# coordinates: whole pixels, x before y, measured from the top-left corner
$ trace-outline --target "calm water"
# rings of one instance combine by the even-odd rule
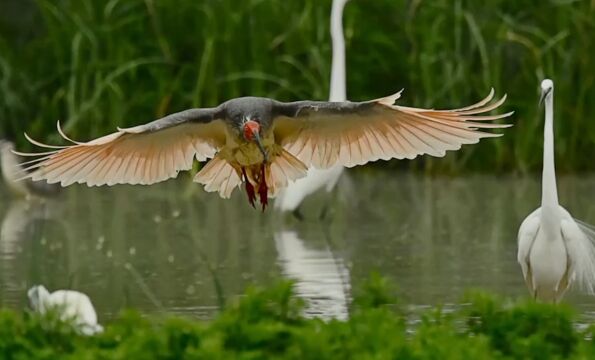
[[[373,269],[389,277],[398,285],[401,302],[416,309],[435,304],[450,304],[458,301],[467,289],[479,288],[514,297],[527,295],[516,257],[516,232],[521,221],[539,203],[540,189],[538,178],[479,176],[460,178],[432,178],[405,175],[356,173],[343,180],[340,189],[332,197],[321,193],[308,201],[303,209],[307,219],[302,222],[276,214],[272,209],[263,214],[250,208],[241,192],[228,201],[203,192],[198,185],[180,180],[148,187],[119,186],[111,188],[70,187],[58,199],[43,203],[31,203],[9,199],[5,189],[1,187],[0,288],[0,306],[19,308],[27,305],[26,290],[39,282],[50,289],[69,288],[80,290],[90,295],[103,321],[114,316],[124,307],[137,307],[147,313],[171,313],[200,318],[212,316],[222,301],[240,293],[251,283],[265,285],[281,277],[296,279],[298,293],[310,302],[309,314],[344,317],[352,294]],[[579,219],[595,224],[595,176],[563,176],[559,180],[561,202]],[[573,292],[566,298],[590,317],[595,309],[592,298]],[[327,220],[319,221],[320,207],[325,203],[330,204]]]

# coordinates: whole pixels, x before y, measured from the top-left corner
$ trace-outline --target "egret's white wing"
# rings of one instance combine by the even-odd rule
[[[277,199],[275,202],[275,207],[282,211],[292,211],[296,209],[305,197],[325,187],[326,192],[330,192],[336,184],[343,171],[343,166],[337,165],[327,169],[318,169],[311,167],[308,170],[306,177],[299,179],[292,183],[289,183],[287,187],[281,190]]]
[[[529,260],[530,251],[538,232],[540,224],[540,216],[541,208],[538,208],[525,218],[519,229],[518,238],[518,246],[517,259],[521,267],[526,284],[532,294],[535,290],[533,285],[533,281],[530,263]]]
[[[581,289],[591,294],[595,293],[595,248],[594,244],[595,236],[595,232],[587,225],[576,221],[565,211],[567,215],[561,222],[561,228],[563,237],[571,263],[571,270],[573,273],[573,277],[576,281]]]

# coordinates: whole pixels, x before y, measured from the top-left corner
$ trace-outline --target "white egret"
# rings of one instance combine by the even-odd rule
[[[92,335],[103,331],[102,326],[97,323],[97,316],[94,308],[88,296],[80,292],[71,290],[59,290],[49,293],[45,286],[37,285],[28,290],[28,295],[32,308],[39,313],[43,314],[50,310],[60,311],[60,318],[65,321],[73,321],[73,323],[84,335]]]
[[[2,176],[7,187],[14,195],[27,198],[36,197],[44,197],[56,195],[59,191],[59,187],[57,185],[49,184],[44,181],[35,182],[28,179],[25,182],[20,180],[27,174],[20,163],[20,158],[13,153],[14,145],[11,141],[0,139],[0,164],[2,171]]]
[[[531,213],[521,224],[518,235],[518,261],[521,266],[524,278],[529,291],[535,299],[555,303],[559,302],[571,284],[576,283],[585,291],[593,294],[595,285],[595,248],[593,244],[595,232],[586,225],[574,219],[567,210],[560,206],[558,202],[554,161],[553,105],[554,86],[552,80],[546,79],[541,82],[541,97],[545,102],[544,149],[543,162],[542,187],[542,201],[541,206]]]
[[[331,192],[337,183],[344,170],[343,166],[337,164],[327,169],[319,169],[312,167],[309,168],[305,177],[298,179],[279,192],[275,203],[275,207],[282,212],[291,211],[295,213],[297,217],[301,216],[298,209],[302,201],[308,196],[323,188],[327,193]],[[346,101],[346,80],[345,47],[342,19],[344,7],[348,0],[334,0],[332,4],[330,23],[330,27],[332,43],[332,60],[329,101]]]

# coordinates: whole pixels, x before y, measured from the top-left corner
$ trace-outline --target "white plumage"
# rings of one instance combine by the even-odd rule
[[[32,308],[39,313],[43,314],[50,310],[52,310],[60,312],[60,318],[65,321],[72,321],[75,326],[85,335],[92,335],[103,331],[102,326],[97,323],[97,316],[94,308],[88,296],[80,292],[71,290],[57,290],[50,294],[44,286],[38,285],[29,289],[28,294]]]
[[[21,168],[19,165],[19,160],[16,155],[11,152],[14,147],[11,143],[5,140],[0,140],[0,161],[4,182],[11,192],[18,196],[27,197],[29,193],[26,181],[17,181],[25,175]]]
[[[45,197],[57,195],[59,191],[59,186],[49,184],[44,181],[33,182],[29,179],[23,180],[27,173],[20,162],[21,160],[17,155],[13,153],[14,148],[14,144],[6,139],[0,141],[0,165],[2,172],[2,176],[5,184],[11,193],[19,197],[23,197],[28,199],[34,197]]]
[[[332,318],[342,320],[346,320],[348,316],[348,311],[351,289],[349,281],[349,271],[343,259],[335,257],[331,248],[327,247],[316,249],[309,248],[295,231],[282,230],[275,233],[274,237],[278,255],[278,260],[283,269],[284,275],[296,280],[296,293],[307,301],[308,305],[307,316],[319,316],[323,318]]]
[[[343,172],[344,167],[338,164],[326,169],[319,169],[312,167],[309,168],[306,176],[291,183],[279,193],[275,202],[275,207],[282,212],[296,210],[304,199],[308,196],[323,188],[327,193],[333,190]],[[332,6],[330,22],[332,45],[332,56],[331,79],[329,101],[346,101],[346,77],[345,54],[345,44],[343,32],[342,16],[344,7],[348,0],[334,0]]]
[[[535,299],[556,303],[561,300],[569,286],[576,282],[583,290],[593,294],[595,287],[595,247],[593,243],[595,237],[595,233],[589,226],[574,219],[567,210],[560,206],[558,202],[554,162],[553,119],[553,82],[547,78],[541,83],[542,97],[545,101],[544,150],[543,165],[542,188],[542,204],[525,219],[520,227],[518,237],[518,261],[521,266],[524,278],[530,292]]]

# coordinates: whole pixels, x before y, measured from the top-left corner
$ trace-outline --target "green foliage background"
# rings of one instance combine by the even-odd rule
[[[245,95],[268,96],[283,100],[327,98],[331,55],[328,21],[331,1],[307,0],[204,0],[6,0],[0,3],[0,133],[16,139],[26,149],[21,133],[25,130],[34,137],[56,142],[55,121],[60,119],[71,136],[83,140],[112,131],[117,126],[138,124],[187,107],[211,106],[229,98]],[[352,0],[347,4],[344,18],[347,43],[348,97],[354,101],[383,96],[405,87],[402,104],[430,107],[458,107],[483,98],[493,86],[499,95],[508,93],[509,99],[503,110],[514,110],[514,128],[506,130],[504,138],[487,140],[441,159],[426,157],[413,161],[394,161],[380,166],[416,168],[428,172],[459,172],[469,170],[528,172],[541,167],[542,115],[538,105],[538,83],[547,76],[556,82],[556,141],[559,171],[593,170],[591,155],[595,146],[595,46],[595,1],[441,0]]]

